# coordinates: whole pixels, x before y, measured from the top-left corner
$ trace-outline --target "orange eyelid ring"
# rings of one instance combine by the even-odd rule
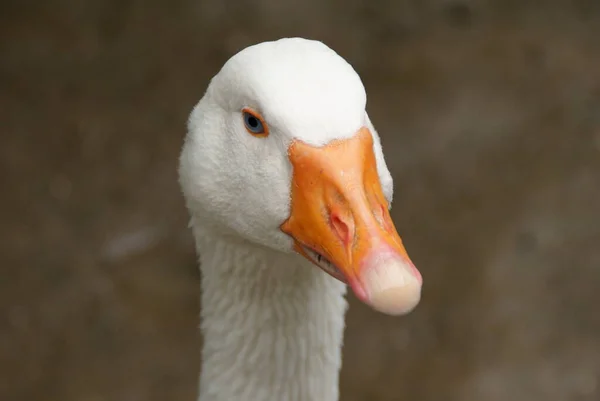
[[[259,133],[251,131],[245,123],[244,125],[248,133],[256,137],[267,137],[269,134],[269,128],[266,122],[260,113],[250,108],[246,107],[245,106],[242,110],[242,117],[244,113],[250,114],[253,117],[257,119],[262,125],[264,131]]]

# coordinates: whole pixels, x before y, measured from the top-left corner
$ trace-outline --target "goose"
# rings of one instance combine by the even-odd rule
[[[422,277],[408,256],[390,216],[393,182],[385,161],[379,136],[366,113],[366,91],[358,74],[349,63],[321,41],[299,38],[286,38],[250,45],[231,57],[209,83],[203,96],[190,113],[179,161],[179,181],[189,216],[201,273],[201,331],[203,336],[198,401],[338,401],[338,382],[347,305],[345,288],[350,287],[357,298],[379,313],[400,317],[412,311],[421,299]]]

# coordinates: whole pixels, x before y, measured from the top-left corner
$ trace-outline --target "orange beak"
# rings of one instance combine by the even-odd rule
[[[315,147],[297,140],[290,145],[288,152],[293,169],[290,217],[280,227],[295,240],[295,250],[334,277],[349,284],[358,298],[380,312],[395,315],[409,313],[420,301],[422,277],[409,258],[388,212],[388,203],[383,194],[376,166],[372,134],[364,126],[350,139],[334,141],[322,147]]]

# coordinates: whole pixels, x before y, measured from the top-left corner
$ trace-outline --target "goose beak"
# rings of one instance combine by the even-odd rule
[[[288,152],[293,169],[291,192],[291,215],[280,228],[294,239],[295,250],[334,277],[350,285],[357,298],[379,311],[391,315],[403,315],[414,309],[420,300],[422,277],[411,261],[394,226],[388,210],[388,203],[383,194],[376,166],[372,134],[364,126],[358,133],[349,139],[334,141],[322,147],[315,147],[297,140],[290,145]]]

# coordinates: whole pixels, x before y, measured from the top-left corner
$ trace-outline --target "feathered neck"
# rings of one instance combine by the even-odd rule
[[[194,232],[202,270],[202,329],[204,336],[199,401],[338,401],[338,386],[345,313],[347,306],[344,296],[346,287],[311,265],[298,255],[280,253],[245,243],[217,239],[196,228]]]

